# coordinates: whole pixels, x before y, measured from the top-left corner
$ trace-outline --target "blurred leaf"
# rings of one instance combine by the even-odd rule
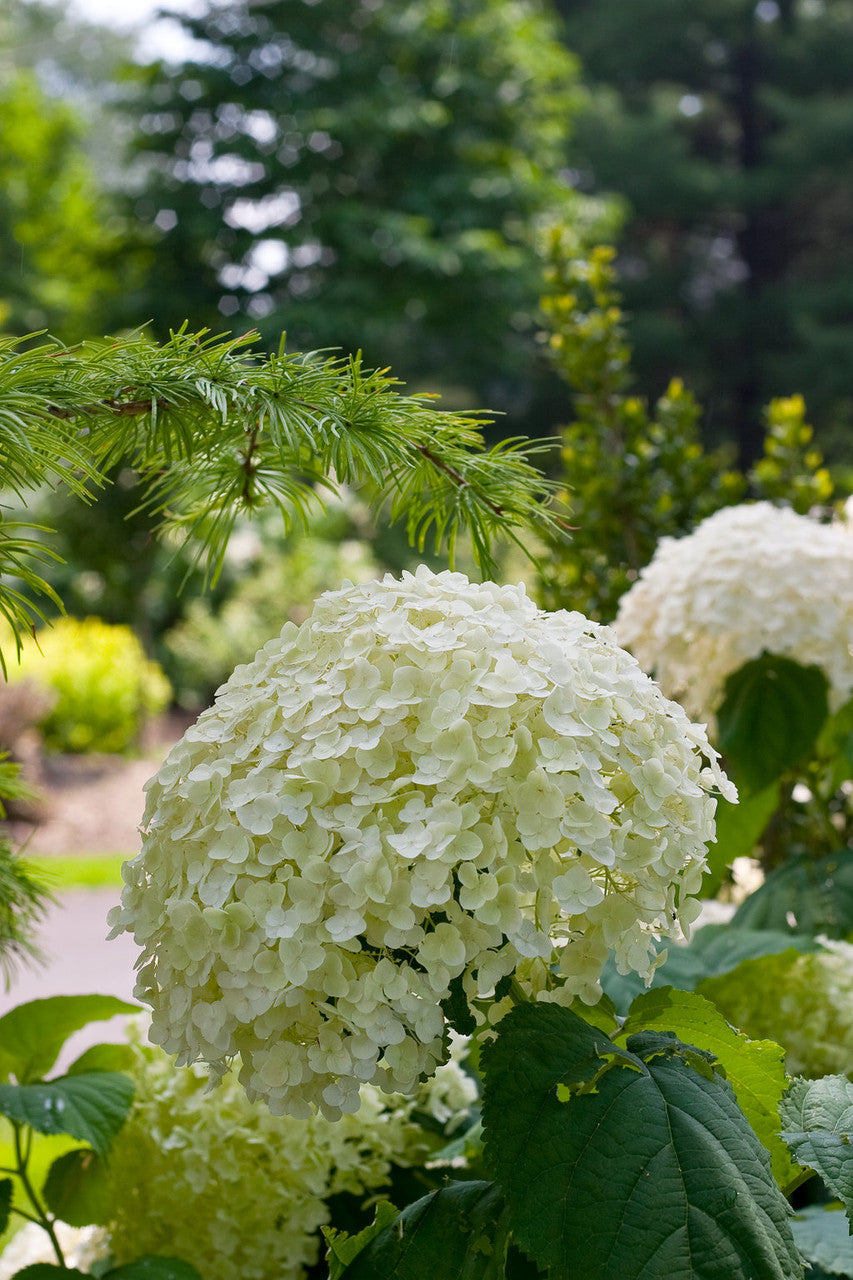
[[[786,657],[764,653],[758,658],[746,663],[726,679],[723,701],[718,711],[718,744],[736,781],[753,795],[766,789],[786,771],[810,753],[828,716],[828,679],[818,667],[806,667]]]
[[[750,855],[758,842],[767,824],[778,806],[780,798],[780,785],[777,781],[760,792],[745,795],[736,805],[722,798],[718,799],[715,819],[716,825],[716,837],[708,851],[708,872],[702,883],[701,892],[703,897],[712,897],[726,879],[726,873],[736,858]]]
[[[791,933],[825,934],[833,938],[844,938],[853,931],[853,850],[843,849],[816,860],[804,854],[794,856],[768,874],[763,884],[739,906],[729,925],[734,930],[791,930]]]
[[[110,1204],[110,1179],[108,1166],[96,1152],[86,1147],[67,1152],[56,1159],[49,1169],[42,1192],[44,1201],[51,1213],[71,1226],[78,1227],[104,1223]]]
[[[650,986],[654,988],[669,986],[692,992],[703,980],[730,972],[745,960],[778,953],[794,948],[800,951],[814,951],[820,946],[810,934],[796,934],[768,929],[743,927],[735,929],[726,924],[711,924],[696,930],[689,944],[668,946],[666,961],[655,969]],[[646,989],[642,979],[637,974],[619,975],[611,959],[607,963],[602,978],[602,986],[615,1004],[617,1012],[624,1015],[634,998]]]
[[[797,1247],[809,1263],[818,1266],[825,1272],[848,1279],[853,1276],[853,1239],[850,1234],[848,1219],[844,1212],[836,1208],[830,1209],[824,1206],[809,1206],[797,1210],[792,1221],[792,1230]]]
[[[63,1045],[70,1035],[91,1022],[105,1020],[119,1014],[140,1012],[140,1007],[112,996],[94,995],[70,995],[31,1001],[16,1007],[0,1019],[0,1069],[4,1075],[14,1074],[21,1084],[43,1078],[53,1065]]]

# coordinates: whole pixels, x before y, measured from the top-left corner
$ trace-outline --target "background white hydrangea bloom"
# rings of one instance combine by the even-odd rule
[[[597,1000],[602,966],[611,947],[622,971],[651,972],[654,938],[690,925],[714,826],[715,788],[733,795],[701,730],[646,677],[609,631],[577,614],[539,612],[520,587],[472,584],[462,574],[418,572],[326,593],[301,628],[290,624],[232,677],[149,783],[142,853],[125,867],[124,904],[113,913],[114,932],[131,930],[143,949],[136,994],[153,1007],[151,1038],[184,1063],[201,1059],[221,1068],[238,1052],[248,1095],[265,1098],[273,1111],[307,1116],[316,1105],[330,1118],[358,1108],[362,1083],[407,1093],[446,1056],[442,1002],[457,978],[469,1000],[489,995],[508,974],[542,998]],[[553,992],[552,962],[565,985]]]
[[[392,1165],[405,1166],[422,1161],[429,1150],[429,1139],[412,1114],[416,1111],[432,1115],[441,1124],[451,1123],[469,1110],[478,1092],[458,1063],[465,1045],[458,1042],[452,1059],[413,1097],[388,1096],[365,1085],[359,1113],[332,1122],[317,1114],[306,1120],[272,1116],[267,1108],[251,1105],[233,1073],[227,1074],[217,1089],[209,1091],[207,1073],[198,1067],[176,1070],[173,1061],[160,1050],[135,1044],[134,1101],[130,1117],[111,1146],[109,1232],[116,1263],[124,1263],[148,1253],[180,1257],[192,1263],[206,1280],[300,1280],[320,1255],[319,1227],[330,1220],[329,1198],[346,1192],[364,1198],[388,1183]],[[439,1147],[444,1140],[439,1133],[432,1139]]]
[[[662,539],[649,565],[622,599],[614,627],[619,641],[633,652],[645,670],[654,674],[665,694],[682,702],[689,714],[709,723],[720,705],[727,676],[764,651],[821,668],[830,683],[830,707],[835,710],[853,693],[853,545],[848,526],[841,521],[828,525],[765,502],[726,507],[702,522],[689,537]]]

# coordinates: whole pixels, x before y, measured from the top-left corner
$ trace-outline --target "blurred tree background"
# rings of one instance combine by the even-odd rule
[[[825,449],[839,457],[853,420],[853,3],[842,0],[556,0],[567,44],[580,57],[590,94],[587,107],[575,121],[573,143],[575,181],[588,192],[620,192],[630,209],[620,242],[620,269],[639,386],[648,397],[660,395],[673,375],[681,376],[706,407],[706,428],[716,441],[734,438],[743,463],[753,462],[762,447],[761,407],[773,396],[803,393]]]
[[[367,364],[388,365],[412,389],[440,390],[449,407],[476,404],[501,412],[496,433],[549,436],[569,422],[552,464],[579,528],[569,548],[551,548],[542,598],[606,617],[662,533],[682,532],[710,509],[747,492],[824,501],[830,491],[820,452],[840,476],[853,415],[853,0],[387,0],[207,0],[174,22],[168,56],[141,61],[131,39],[47,0],[3,0],[0,21],[0,329],[20,333],[46,326],[66,341],[145,325],[161,338],[183,321],[238,333],[256,327],[270,349],[287,329],[289,347],[363,349]],[[260,521],[260,538],[244,531],[215,592],[200,603],[201,578],[180,546],[159,543],[126,469],[92,506],[46,488],[35,516],[59,530],[52,543],[65,559],[51,578],[72,612],[130,624],[165,665],[181,698],[198,698],[273,625],[266,604],[332,585],[345,562],[399,570],[409,553],[401,538],[359,516],[356,494],[301,540]],[[615,244],[615,255],[590,256],[602,238]],[[200,667],[199,650],[220,655]]]
[[[181,314],[195,326],[257,328],[271,346],[285,329],[296,348],[362,349],[369,365],[388,365],[414,389],[426,387],[512,415],[514,424],[536,430],[552,381],[533,341],[541,270],[534,245],[542,223],[577,219],[581,204],[567,183],[572,121],[582,99],[576,58],[559,43],[553,15],[538,0],[410,0],[406,4],[358,0],[234,0],[180,21],[199,54],[187,63],[153,66],[139,84],[137,152],[146,161],[144,190],[133,199],[134,212],[157,231],[146,288],[127,298],[127,322],[148,314],[161,334]]]

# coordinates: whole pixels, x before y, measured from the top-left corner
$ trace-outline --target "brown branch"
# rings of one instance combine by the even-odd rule
[[[107,399],[94,403],[77,405],[71,408],[63,408],[53,405],[48,406],[49,415],[62,419],[70,419],[84,414],[91,415],[107,411],[122,416],[138,416],[151,411],[152,403],[151,399],[128,401],[121,401],[114,399]],[[158,411],[165,411],[174,407],[167,401],[159,398],[155,401]]]

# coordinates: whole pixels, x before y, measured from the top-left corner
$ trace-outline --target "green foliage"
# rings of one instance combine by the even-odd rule
[[[648,1030],[672,1033],[682,1041],[710,1054],[732,1087],[736,1099],[754,1132],[770,1155],[772,1170],[778,1184],[784,1189],[795,1181],[796,1169],[779,1137],[779,1107],[787,1082],[783,1062],[783,1051],[778,1044],[750,1039],[729,1025],[711,1001],[693,991],[679,991],[669,986],[638,995],[616,1039],[627,1038],[640,1031]]]
[[[24,678],[31,679],[55,695],[52,705],[39,723],[47,749],[64,752],[122,752],[137,744],[145,722],[169,705],[170,685],[157,664],[147,659],[138,640],[127,627],[110,625],[92,617],[82,620],[63,618],[40,632],[36,642],[25,647],[19,669]]]
[[[843,938],[853,932],[853,849],[840,849],[823,857],[815,857],[812,851],[790,851],[787,861],[771,869],[762,885],[741,904],[731,922],[735,928],[786,930],[825,934],[833,938]]]
[[[0,239],[5,247],[0,273],[0,329],[27,332],[43,328],[60,329],[70,341],[82,337],[99,321],[105,298],[116,287],[108,267],[108,255],[117,238],[82,143],[82,125],[71,108],[45,95],[33,71],[11,68],[0,37],[0,193]]]
[[[812,1078],[845,1071],[853,1060],[853,951],[849,943],[834,943],[807,954],[791,949],[747,959],[726,974],[706,978],[699,989],[716,1004],[728,1021],[753,1038],[771,1038],[786,1050],[786,1068],[790,1075],[802,1075]],[[729,931],[737,938],[740,930]]]
[[[815,1082],[799,1078],[794,1081],[781,1107],[782,1137],[797,1160],[819,1174],[830,1193],[841,1201],[849,1218],[853,1216],[853,1084],[845,1076],[828,1076]]]
[[[770,820],[779,808],[781,796],[781,786],[778,780],[762,790],[746,795],[740,794],[736,804],[722,798],[718,800],[715,818],[716,830],[715,842],[708,848],[709,877],[703,882],[703,894],[708,897],[713,896],[728,877],[728,870],[736,858],[749,856],[757,845]]]
[[[645,395],[653,394],[676,369],[709,407],[712,432],[739,441],[745,465],[761,453],[760,406],[772,396],[799,388],[843,458],[853,393],[851,338],[841,319],[851,308],[851,170],[850,124],[853,102],[849,73],[853,42],[849,0],[782,0],[773,7],[737,0],[556,0],[567,45],[580,57],[591,96],[575,123],[573,163],[587,192],[619,192],[629,208],[620,245],[639,381]]]
[[[483,1050],[486,1153],[507,1204],[507,1219],[518,1242],[553,1280],[565,1280],[581,1271],[588,1277],[636,1276],[701,1280],[800,1276],[801,1271],[787,1220],[786,1205],[770,1174],[769,1160],[738,1109],[730,1088],[716,1072],[713,1057],[650,1030],[631,1036],[622,1050],[566,1009],[551,1005],[517,1007],[502,1021],[497,1040]],[[602,1213],[602,1190],[606,1187],[607,1213]]]
[[[21,1004],[0,1019],[0,1113],[13,1129],[14,1165],[3,1171],[13,1176],[0,1182],[0,1230],[4,1229],[10,1211],[40,1225],[48,1235],[59,1266],[37,1262],[16,1274],[32,1278],[85,1274],[67,1266],[55,1231],[58,1219],[80,1226],[102,1221],[111,1181],[105,1158],[127,1116],[135,1090],[130,1077],[113,1069],[122,1046],[95,1046],[86,1051],[62,1076],[44,1079],[69,1036],[91,1022],[138,1009],[113,997],[92,995],[58,997]],[[200,1280],[194,1267],[177,1259],[147,1255],[118,1266],[103,1267],[96,1274],[116,1280]],[[51,1164],[40,1190],[33,1184],[33,1133],[70,1136],[88,1145],[63,1152]]]
[[[704,990],[706,980],[730,973],[747,960],[763,956],[772,956],[795,949],[800,953],[815,950],[819,945],[811,935],[763,928],[732,928],[728,925],[708,924],[696,930],[688,944],[669,948],[665,959],[655,970],[650,986],[654,988],[672,986],[684,991]],[[613,1003],[618,1014],[626,1014],[633,999],[643,991],[644,985],[637,974],[620,975],[611,960],[601,980],[604,990]]]
[[[366,541],[322,535],[324,529],[313,524],[307,535],[293,534],[283,539],[265,523],[255,553],[242,568],[232,567],[229,577],[237,579],[221,600],[198,597],[189,603],[185,615],[163,638],[163,654],[179,703],[192,708],[208,704],[214,691],[224,682],[238,664],[250,661],[261,645],[279,632],[286,621],[302,622],[316,597],[323,591],[337,588],[346,579],[357,582],[376,576],[379,568]]]
[[[0,832],[0,969],[8,986],[18,965],[27,961],[39,961],[41,954],[34,940],[35,930],[44,917],[52,900],[46,877],[30,861],[14,851],[8,838]],[[34,792],[20,778],[20,766],[0,754],[0,820],[6,817],[6,804],[12,801],[32,799]]]
[[[725,447],[707,453],[699,437],[700,407],[680,379],[670,379],[667,391],[651,410],[644,399],[632,393],[632,349],[628,343],[612,248],[602,245],[588,250],[574,232],[557,226],[549,234],[545,247],[547,292],[541,303],[555,367],[572,389],[575,420],[562,431],[561,496],[569,508],[573,532],[569,546],[557,547],[543,565],[539,590],[546,608],[573,608],[604,622],[613,621],[620,597],[651,558],[661,537],[682,535],[721,507],[742,501],[747,496],[789,501],[798,511],[831,498],[833,487],[819,452],[813,447],[801,396],[773,400],[765,412],[766,432],[763,457],[746,473],[733,468],[734,454]]]
[[[799,764],[810,755],[828,715],[828,680],[818,667],[806,667],[788,658],[764,653],[761,657],[745,664],[726,679],[723,700],[717,712],[719,747],[726,759],[731,775],[748,796],[755,796],[779,780],[783,773]]]
[[[407,380],[437,384],[503,410],[529,398],[536,367],[533,333],[539,276],[532,236],[543,215],[572,220],[580,202],[561,177],[568,161],[568,135],[579,97],[576,60],[559,44],[546,6],[535,0],[412,0],[404,5],[344,0],[275,0],[259,9],[243,0],[177,18],[205,53],[145,70],[129,103],[149,181],[130,200],[155,240],[147,286],[122,324],[150,315],[162,335],[177,313],[211,328],[232,315],[237,331],[256,324],[271,346],[285,327],[299,346],[363,350],[369,363],[388,362]]]
[[[586,253],[572,233],[559,226],[551,231],[547,246],[546,293],[542,305],[556,368],[572,389],[576,420],[563,431],[562,474],[574,529],[570,547],[545,562],[541,591],[547,608],[576,608],[601,621],[611,621],[620,597],[652,555],[661,536],[680,534],[720,507],[743,497],[744,479],[730,470],[731,459],[724,450],[705,455],[698,436],[699,407],[680,381],[674,379],[651,413],[643,400],[631,393],[630,350],[626,339],[611,247],[599,246]]]
[[[215,579],[237,517],[268,505],[281,512],[286,530],[305,524],[317,483],[358,485],[377,511],[387,502],[392,520],[401,520],[414,547],[423,551],[428,541],[454,555],[458,535],[469,534],[477,561],[486,573],[494,567],[492,544],[499,535],[517,541],[535,529],[556,524],[542,505],[548,486],[534,464],[537,447],[510,440],[485,450],[481,433],[485,417],[434,410],[426,396],[403,397],[387,372],[367,372],[360,361],[279,352],[267,358],[251,353],[251,336],[229,340],[180,331],[160,347],[139,336],[70,350],[48,341],[25,352],[11,342],[0,348],[0,447],[9,461],[8,481],[24,502],[50,477],[83,487],[80,475],[103,478],[122,461],[142,476],[142,499],[174,532],[194,543]],[[50,590],[32,566],[25,594],[3,579],[0,608],[19,635],[41,611],[33,596]],[[0,536],[0,572],[21,575],[22,551],[3,558],[5,543]],[[35,540],[28,544],[37,567],[44,546]]]
[[[507,1240],[505,1213],[500,1191],[493,1183],[479,1181],[451,1182],[444,1187],[415,1202],[378,1231],[373,1228],[362,1236],[339,1244],[331,1242],[330,1251],[347,1249],[343,1258],[349,1265],[330,1269],[330,1280],[424,1280],[431,1276],[452,1276],[454,1280],[503,1280]],[[354,1255],[350,1252],[358,1242],[362,1246]],[[377,1212],[377,1228],[381,1221]]]
[[[139,1011],[138,1007],[111,996],[81,995],[77,996],[59,996],[18,1005],[0,1019],[0,1080],[12,1076],[21,1086],[38,1081],[52,1068],[64,1044],[73,1033],[92,1022],[108,1019],[117,1015]]]
[[[850,1234],[848,1220],[843,1212],[820,1205],[813,1205],[798,1210],[792,1221],[792,1229],[797,1247],[809,1263],[820,1267],[823,1272],[847,1278],[853,1276],[853,1239]]]

